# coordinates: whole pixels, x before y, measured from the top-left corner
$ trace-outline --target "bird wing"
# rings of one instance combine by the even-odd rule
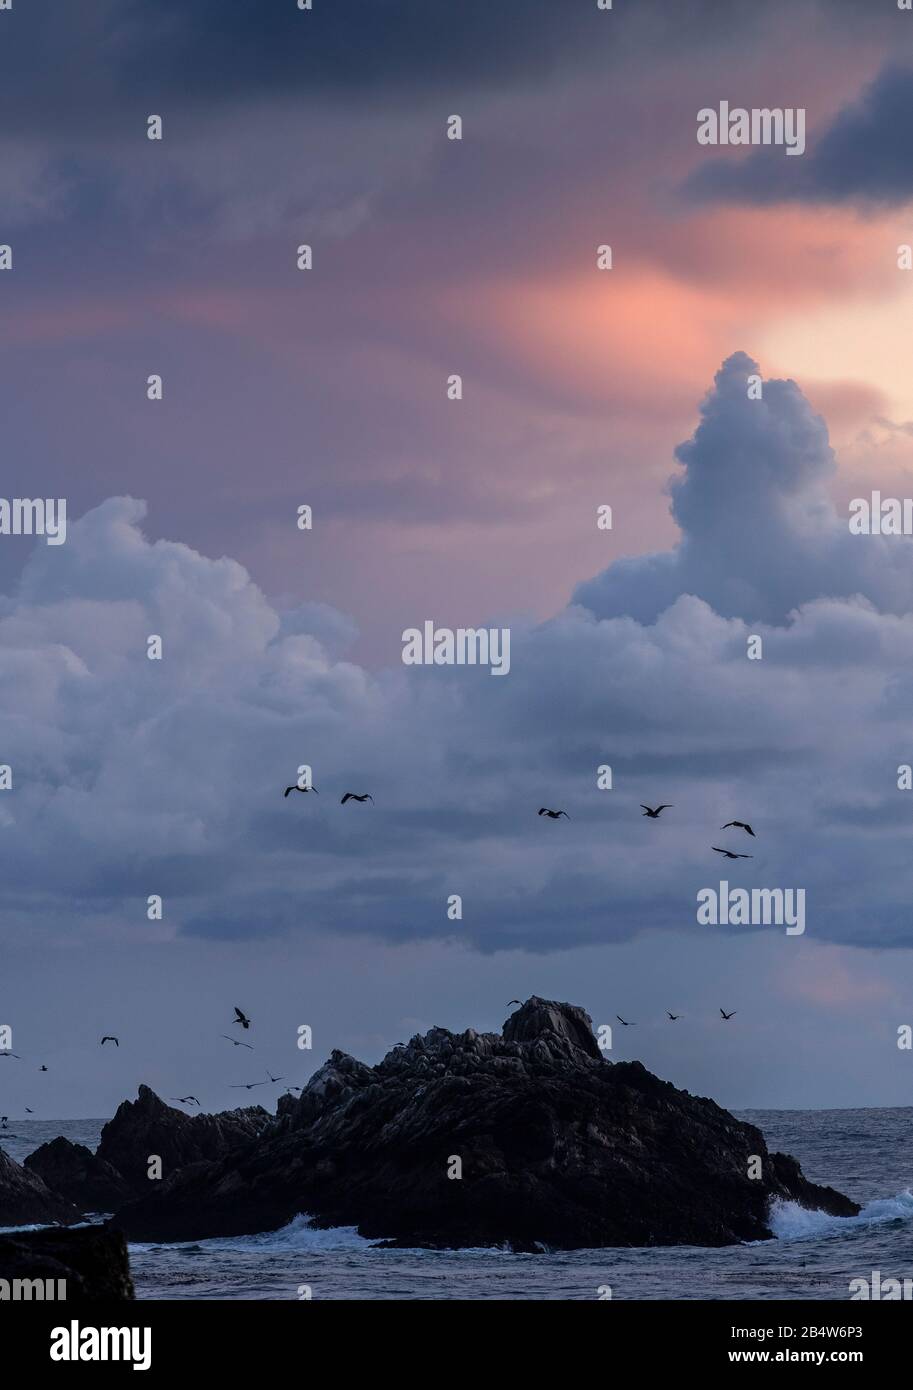
[[[287,797],[294,788],[294,787],[290,786],[288,787],[287,787],[284,793],[284,796]]]
[[[341,798],[341,804],[345,804],[348,799],[352,798],[353,794],[348,792]]]
[[[374,804],[374,799],[372,795],[370,794],[366,794],[366,799],[372,800],[372,804]]]
[[[672,804],[661,804],[657,809],[657,811],[661,811],[663,809],[670,809],[674,808]]]
[[[235,1008],[236,1021],[244,1021],[245,1016],[241,1010],[236,1006],[234,1006]]]
[[[648,812],[652,812],[652,808],[649,807],[642,803],[640,805],[642,809]]]
[[[724,849],[718,847],[712,846],[711,848],[716,852],[723,854],[728,854],[729,852]]]

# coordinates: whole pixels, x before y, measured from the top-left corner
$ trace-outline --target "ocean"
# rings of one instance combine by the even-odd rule
[[[795,1155],[810,1180],[831,1185],[863,1204],[860,1216],[842,1220],[787,1204],[773,1212],[774,1240],[718,1249],[683,1247],[584,1250],[568,1253],[512,1254],[497,1250],[439,1252],[378,1249],[351,1229],[313,1230],[303,1214],[277,1232],[170,1245],[132,1244],[131,1265],[139,1299],[297,1300],[302,1298],[392,1300],[439,1299],[504,1300],[549,1299],[719,1300],[782,1299],[848,1300],[850,1280],[881,1271],[881,1278],[913,1278],[913,1108],[812,1111],[736,1111],[763,1131],[770,1147]],[[55,1121],[15,1121],[0,1131],[0,1146],[19,1162],[38,1145],[60,1134],[94,1149],[104,1120]]]

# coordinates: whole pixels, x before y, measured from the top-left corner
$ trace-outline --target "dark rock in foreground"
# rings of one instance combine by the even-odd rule
[[[126,1242],[121,1232],[106,1227],[99,1226],[72,1230],[53,1229],[0,1236],[0,1280],[55,1280],[50,1290],[55,1298],[63,1294],[68,1301],[104,1301],[133,1299],[134,1294],[129,1268]],[[39,1290],[32,1288],[30,1301],[34,1302]],[[63,1289],[56,1281],[64,1281]]]
[[[42,1179],[14,1161],[0,1148],[0,1226],[11,1226],[75,1221],[79,1219],[79,1210],[56,1191],[51,1190]]]
[[[48,1187],[85,1211],[110,1212],[133,1196],[130,1186],[111,1165],[93,1154],[87,1147],[60,1137],[39,1147],[24,1160],[24,1168],[44,1181]]]
[[[217,1160],[246,1145],[272,1123],[273,1117],[260,1105],[217,1114],[188,1115],[166,1104],[147,1086],[140,1085],[136,1102],[123,1101],[112,1119],[103,1128],[95,1158],[113,1167],[136,1193],[146,1193],[149,1187],[149,1159],[152,1154],[161,1157],[163,1178],[167,1178],[183,1167],[204,1160]]]
[[[356,1225],[363,1236],[388,1239],[401,1246],[467,1247],[506,1244],[520,1250],[675,1244],[716,1246],[769,1237],[769,1203],[778,1197],[839,1215],[855,1215],[857,1205],[834,1190],[807,1182],[794,1159],[767,1152],[763,1135],[706,1099],[696,1098],[651,1075],[641,1064],[603,1061],[584,1010],[533,997],[507,1021],[503,1036],[436,1029],[395,1049],[373,1069],[338,1051],[313,1077],[297,1102],[284,1101],[279,1118],[263,1135],[216,1161],[199,1162],[117,1213],[116,1222],[132,1239],[176,1240],[272,1229],[304,1211],[320,1225]],[[754,1158],[761,1160],[761,1178],[750,1179]]]

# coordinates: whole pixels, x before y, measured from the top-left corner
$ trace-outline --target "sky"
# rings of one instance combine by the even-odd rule
[[[282,1085],[232,1090],[271,1071],[297,1086],[337,1047],[369,1062],[431,1025],[500,1030],[513,997],[565,998],[613,1028],[611,1052],[731,1108],[908,1105],[913,1099],[913,1053],[897,1048],[898,1029],[913,1022],[913,793],[898,789],[898,767],[913,762],[913,551],[910,537],[850,534],[851,498],[913,495],[912,272],[898,268],[898,247],[913,242],[913,16],[886,0],[617,0],[610,12],[584,0],[333,0],[223,5],[214,0],[18,0],[0,16],[0,237],[14,261],[0,276],[3,497],[66,497],[67,541],[0,534],[0,760],[13,774],[0,796],[0,1014],[19,1056],[0,1059],[0,1113],[51,1118],[107,1115],[143,1081],[167,1097],[195,1093],[208,1110],[275,1098]],[[806,153],[699,145],[697,112],[720,103],[806,110]],[[510,670],[402,663],[403,630],[424,625],[510,628]],[[695,897],[724,880],[748,888],[805,890],[806,930],[699,923]],[[234,1006],[251,1016],[254,1053],[230,1045]],[[309,764],[318,796],[281,795]],[[149,374],[162,376],[163,399],[147,399]]]

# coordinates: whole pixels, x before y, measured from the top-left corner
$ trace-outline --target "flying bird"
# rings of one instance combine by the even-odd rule
[[[22,1060],[19,1054],[15,1054],[8,1050],[0,1051],[0,1056],[5,1057],[11,1057]]]
[[[318,794],[316,787],[302,787],[297,785],[290,786],[285,789],[284,796],[285,798],[293,791],[305,793],[312,791],[316,794]]]
[[[672,1021],[676,1021],[682,1017],[681,1015],[676,1015],[666,1010],[668,1018]]]
[[[562,810],[556,811],[543,807],[536,813],[540,816],[544,815],[552,819],[556,819],[563,815],[564,816],[569,819],[569,814]]]
[[[26,1113],[31,1114],[35,1113],[34,1112],[34,1111],[28,1107],[24,1107]]]
[[[267,1075],[271,1083],[275,1083],[285,1078],[281,1076],[273,1076],[267,1068]]]
[[[176,1098],[169,1098],[176,1102],[184,1104],[192,1103],[198,1106],[201,1105],[197,1098],[191,1095],[188,1096]]]
[[[219,1035],[221,1036],[236,1046],[241,1046],[251,1050],[255,1050],[252,1045],[244,1043],[243,1041],[235,1039],[227,1035]]]
[[[340,804],[344,805],[349,799],[362,803],[369,800],[374,804],[374,798],[369,794],[358,794],[346,792],[341,799]]]
[[[112,1035],[106,1035],[102,1037],[100,1044],[102,1046],[108,1041],[112,1041],[119,1048],[119,1042],[118,1038]]]
[[[636,1026],[636,1023],[633,1023],[623,1020],[620,1016],[616,1015],[616,1017],[620,1023],[624,1026]]]
[[[725,1021],[729,1019],[738,1011],[733,1011],[727,1014],[721,1007],[719,1011]]]
[[[235,1007],[235,1013],[236,1017],[233,1021],[234,1024],[239,1024],[245,1029],[249,1029],[251,1021],[236,1005]]]
[[[46,1065],[42,1064],[39,1068],[39,1070],[43,1072],[47,1072],[48,1071],[48,1067]]]
[[[521,1001],[517,999],[514,999],[508,1002],[508,1007],[514,1004],[520,1005]]]
[[[747,832],[750,836],[755,837],[755,833],[749,824],[737,820],[733,820],[720,828],[724,829],[729,828],[740,828]]]
[[[251,1089],[259,1085],[268,1084],[265,1080],[252,1083],[234,1083],[230,1085],[230,1088],[237,1089],[243,1088],[244,1089]]]
[[[657,808],[653,809],[641,803],[642,810],[644,815],[650,818],[658,818],[663,810],[674,808],[669,804],[660,804]]]
[[[288,1086],[286,1094],[296,1092],[301,1092],[303,1088],[299,1086]]]
[[[717,852],[732,860],[753,858],[753,855],[736,853],[728,850],[713,846],[712,849]]]

